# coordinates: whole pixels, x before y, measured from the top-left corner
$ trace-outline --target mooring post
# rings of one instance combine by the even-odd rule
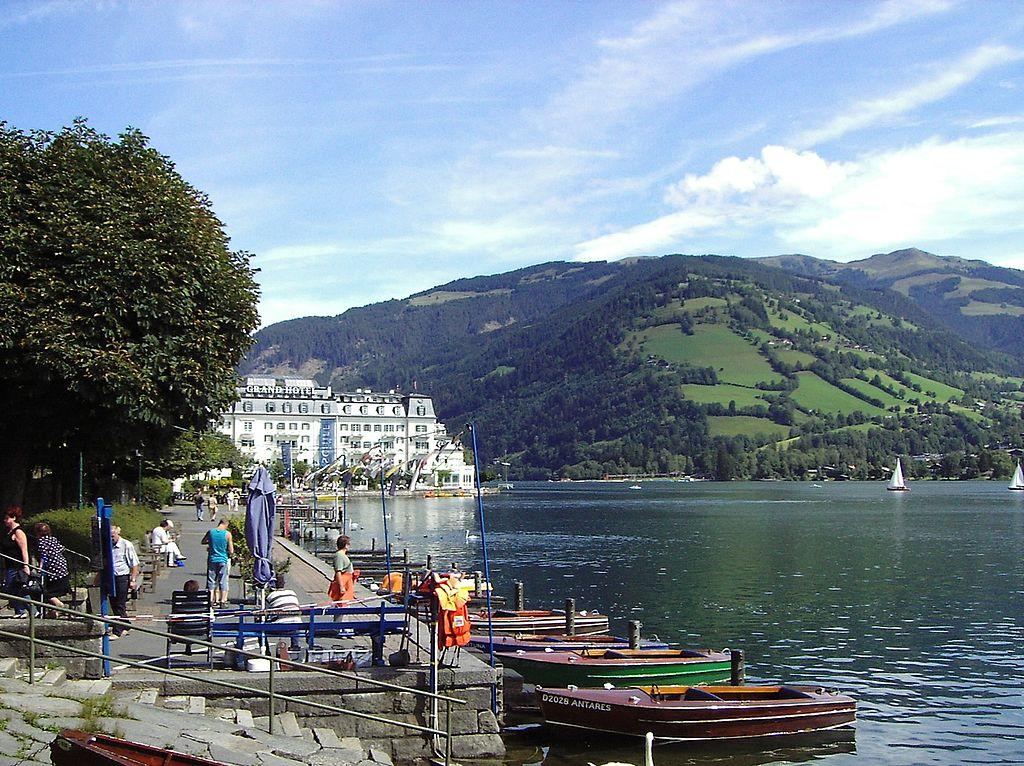
[[[408,565],[409,561],[409,552],[408,548],[403,548],[403,564]]]
[[[478,597],[484,592],[483,579],[483,573],[480,571],[474,571],[474,596]]]
[[[628,640],[630,649],[637,649],[640,647],[642,623],[638,620],[628,621]]]
[[[521,611],[525,610],[524,586],[522,581],[513,581],[513,594],[514,610]]]
[[[745,680],[745,671],[744,652],[741,650],[730,650],[731,666],[731,673],[730,680],[731,684],[735,686],[742,685]]]
[[[275,662],[271,658],[269,667],[268,680],[268,733],[272,735],[275,734],[275,716],[276,712],[275,685],[275,672],[274,668]]]
[[[374,537],[372,538],[371,539],[371,553],[375,551],[376,551],[376,538]]]
[[[566,634],[571,636],[575,635],[575,599],[571,598],[567,598],[565,601],[565,630]]]
[[[425,567],[427,571],[432,571],[433,567],[432,566],[432,554],[428,553],[426,556]]]
[[[29,684],[34,684],[35,676],[36,654],[36,647],[35,612],[34,607],[30,604],[28,608],[29,646],[29,676],[28,680]]]

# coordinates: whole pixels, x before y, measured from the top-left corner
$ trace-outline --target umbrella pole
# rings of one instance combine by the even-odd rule
[[[383,525],[385,552],[386,573],[388,577],[388,581],[390,584],[391,566],[391,554],[388,525],[384,485],[384,478],[383,457],[380,478],[380,482]]]

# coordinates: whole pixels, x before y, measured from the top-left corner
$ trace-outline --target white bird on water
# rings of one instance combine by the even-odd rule
[[[654,766],[652,749],[654,737],[652,732],[647,732],[645,736],[644,766]],[[635,765],[623,762],[608,762],[600,766],[633,766]],[[591,762],[588,762],[588,766],[597,766]]]
[[[468,542],[472,540],[476,540],[479,539],[479,535],[472,533],[467,529],[465,532],[465,541]]]

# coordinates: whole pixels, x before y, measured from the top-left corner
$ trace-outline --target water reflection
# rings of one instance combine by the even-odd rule
[[[886,493],[878,484],[831,483],[817,489],[805,484],[689,484],[649,482],[640,493],[616,484],[518,484],[511,494],[485,498],[493,576],[499,592],[510,593],[512,580],[524,580],[529,606],[560,606],[566,597],[575,597],[579,606],[608,612],[620,636],[628,619],[642,619],[645,633],[686,646],[743,647],[752,679],[822,683],[854,694],[860,703],[856,750],[794,751],[773,748],[763,759],[756,753],[656,753],[656,763],[770,763],[831,756],[829,763],[1024,763],[1024,562],[1024,499],[997,483],[915,483],[912,493]],[[420,500],[388,499],[396,546],[479,569],[479,540],[466,540],[465,530],[476,528],[473,498]],[[642,751],[605,757],[540,731],[537,746],[550,747],[543,760],[577,764],[613,760],[641,763]],[[381,535],[379,500],[352,501],[356,548]]]

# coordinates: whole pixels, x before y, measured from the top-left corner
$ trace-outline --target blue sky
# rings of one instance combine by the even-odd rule
[[[673,252],[755,256],[797,252],[846,261],[907,246],[1024,268],[1024,8],[1021,2],[585,2],[22,2],[0,2],[0,118],[19,128],[56,129],[81,115],[110,135],[129,125],[141,129],[191,183],[208,193],[236,248],[251,251],[261,274],[263,323],[312,314],[333,315],[355,306],[412,293],[459,277],[495,273],[550,260],[605,260]]]

